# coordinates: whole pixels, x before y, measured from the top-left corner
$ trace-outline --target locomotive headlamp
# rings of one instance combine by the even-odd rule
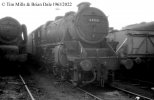
[[[80,67],[81,65],[82,70],[86,71],[90,71],[92,69],[92,65],[91,61],[88,60],[84,60],[80,62]]]

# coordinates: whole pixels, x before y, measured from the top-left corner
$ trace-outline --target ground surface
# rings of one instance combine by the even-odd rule
[[[44,91],[42,97],[40,94],[39,100],[94,100],[94,99],[88,96],[82,92],[77,90],[75,89],[77,88],[74,88],[67,86],[62,82],[57,82],[53,76],[45,74],[36,73],[33,77],[35,80],[37,84],[37,88],[38,87]],[[101,95],[99,96],[104,98],[102,99],[109,100],[133,100],[127,97],[125,93],[124,95],[123,93],[116,90],[112,90],[112,91],[105,89],[104,91],[99,93],[99,91],[95,94],[99,95]]]
[[[32,69],[28,75],[23,75],[24,80],[25,78],[26,83],[35,99],[36,100],[95,100],[82,92],[73,87],[67,86],[62,82],[57,81],[52,75],[51,73],[50,76],[47,72],[37,71],[32,71]],[[19,78],[11,76],[3,76],[5,77],[0,76],[0,100],[31,100],[30,97],[26,91],[23,84],[19,79]],[[105,100],[131,100],[129,97],[124,94],[116,90],[112,91],[109,91],[106,89],[102,92],[97,91],[93,93],[98,95]]]
[[[0,100],[30,100],[30,99],[27,92],[26,91],[23,84],[19,79],[18,76],[1,76],[0,79]]]

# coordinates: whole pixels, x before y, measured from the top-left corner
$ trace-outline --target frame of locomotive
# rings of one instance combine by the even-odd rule
[[[114,74],[114,70],[118,69],[118,58],[115,53],[113,49],[109,46],[105,38],[108,33],[108,20],[104,13],[98,9],[93,7],[89,7],[90,3],[85,2],[78,5],[79,8],[77,13],[73,12],[70,12],[66,13],[64,17],[57,17],[55,21],[50,21],[33,31],[29,36],[29,41],[28,45],[29,49],[28,51],[36,57],[39,62],[42,62],[47,65],[46,67],[47,71],[52,71],[52,73],[58,77],[63,80],[67,80],[71,81],[74,85],[84,85],[95,82],[100,84],[100,85],[104,86],[104,83],[107,83],[113,80]]]

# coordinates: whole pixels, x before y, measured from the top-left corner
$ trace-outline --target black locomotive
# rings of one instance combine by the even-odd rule
[[[14,69],[15,65],[17,68],[17,64],[25,62],[27,58],[26,51],[27,34],[27,29],[25,25],[20,25],[20,23],[15,19],[11,17],[7,17],[0,19],[0,67],[1,65],[0,69],[3,73],[3,69],[6,69],[8,71],[12,69]]]
[[[92,7],[90,7],[90,3],[86,2],[85,2],[78,4],[78,12],[68,12],[63,16],[59,16],[55,18],[55,21],[50,21],[33,31],[28,37],[29,41],[28,42],[28,51],[35,56],[35,58],[39,59],[39,62],[42,62],[48,65],[46,68],[48,71],[52,71],[54,75],[55,75],[62,79],[70,80],[73,84],[78,85],[85,85],[87,84],[96,82],[102,84],[100,85],[104,85],[104,83],[107,83],[113,79],[114,73],[115,70],[118,69],[118,60],[116,55],[114,51],[108,44],[106,41],[106,36],[108,33],[108,20],[106,16],[103,12],[96,8]]]

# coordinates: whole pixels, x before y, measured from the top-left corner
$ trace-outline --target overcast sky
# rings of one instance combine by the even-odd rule
[[[120,29],[125,26],[128,25],[143,22],[149,22],[154,21],[154,0],[0,0],[0,18],[7,17],[5,16],[10,16],[17,19],[21,24],[25,24],[27,25],[28,33],[29,33],[35,29],[39,26],[50,20],[54,20],[56,16],[64,15],[66,12],[71,11],[77,11],[77,4],[84,1],[87,1],[91,3],[91,6],[98,8],[104,12],[108,17],[109,21],[109,25],[110,27],[114,27],[116,29]],[[49,3],[53,4],[54,3],[67,3],[71,5],[69,6],[44,6],[36,6],[32,5],[32,3],[42,4],[45,3],[49,4]],[[19,6],[15,5],[17,3],[21,3],[21,5]],[[22,3],[26,5],[24,5],[22,7]],[[29,5],[28,7],[27,3],[31,4]]]

